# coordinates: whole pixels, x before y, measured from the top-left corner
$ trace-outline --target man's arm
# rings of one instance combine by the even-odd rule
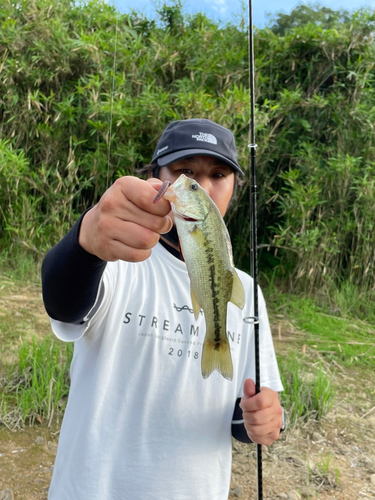
[[[47,312],[53,319],[70,323],[81,323],[93,306],[97,298],[99,284],[107,261],[125,260],[131,262],[139,262],[147,259],[159,239],[161,233],[169,231],[173,223],[168,216],[170,205],[166,199],[157,204],[152,203],[156,192],[162,184],[159,179],[141,180],[135,177],[127,176],[119,179],[107,190],[97,204],[90,210],[84,214],[72,229],[45,257],[42,268],[43,298]]]
[[[82,323],[84,318],[94,305],[97,296],[99,284],[106,265],[105,261],[85,251],[78,243],[79,231],[84,214],[62,240],[47,253],[42,264],[42,285],[44,305],[49,316],[56,320],[69,323]]]

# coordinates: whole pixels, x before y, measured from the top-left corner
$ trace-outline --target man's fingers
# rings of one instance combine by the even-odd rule
[[[249,424],[255,426],[260,426],[266,424],[273,421],[274,419],[279,417],[278,413],[275,414],[275,410],[271,407],[265,409],[254,412],[243,412],[243,416],[245,421]],[[280,419],[281,421],[281,414]]]
[[[253,379],[249,378],[247,379],[246,379],[244,383],[243,390],[244,395],[243,396],[243,400],[249,399],[249,398],[253,397],[256,393],[256,387],[254,382]]]
[[[160,233],[160,234],[164,234],[168,233],[171,230],[173,226],[173,222],[171,218],[168,215],[165,217],[166,221],[166,227]]]
[[[162,181],[153,178],[146,181],[146,182],[136,178],[133,178],[131,182],[125,182],[121,185],[122,191],[126,198],[138,207],[147,212],[158,215],[163,216],[167,215],[171,210],[170,204],[166,199],[162,198],[156,203],[153,202],[158,191],[162,185]],[[121,182],[121,179],[117,180]]]
[[[128,176],[117,179],[111,187],[103,195],[99,202],[102,213],[112,214],[116,215],[122,212],[128,214],[139,215],[138,210],[144,211],[148,213],[163,216],[167,215],[171,209],[169,202],[162,198],[157,204],[152,204],[159,187],[163,184],[157,179],[153,179],[149,181],[145,181],[135,177]]]
[[[143,225],[138,224],[137,222],[125,221],[118,219],[106,233],[106,238],[135,249],[146,250],[150,250],[158,243],[160,235],[161,234],[170,230],[172,224],[171,220],[168,216],[162,217],[150,216],[157,219],[151,222],[146,220],[143,221]]]
[[[128,262],[141,262],[145,260],[150,257],[151,253],[151,249],[142,249],[131,247],[119,241],[115,240],[110,240],[107,246],[106,253],[106,260],[109,261],[125,260]]]
[[[275,431],[275,426],[274,422],[271,421],[262,425],[256,426],[252,425],[245,421],[244,425],[247,431],[250,435],[257,436],[265,436]]]
[[[111,233],[111,238],[108,238],[108,242],[106,246],[106,260],[110,261],[123,260],[130,262],[140,262],[145,260],[150,256],[152,248],[156,245],[159,240],[159,235],[170,231],[173,225],[172,221],[169,216],[165,216],[164,232],[157,233],[140,226],[136,227],[137,224],[122,221],[120,232]],[[129,231],[127,236],[125,231]]]
[[[257,420],[255,424],[250,420],[246,416],[244,424],[246,430],[250,438],[255,442],[260,444],[264,444],[268,445],[278,438],[280,431],[282,423],[282,418],[277,415],[273,415],[273,418],[268,419],[264,418],[263,424]]]
[[[249,427],[248,426],[247,428],[245,423],[245,427],[248,434],[251,440],[255,443],[256,443],[269,446],[270,445],[279,437],[280,431],[274,428],[270,430],[266,429],[263,429],[259,432],[253,432],[253,428]]]
[[[241,401],[240,406],[243,411],[249,411],[249,412],[261,410],[266,408],[272,405],[274,401],[274,391],[273,391],[266,387],[262,387],[260,390],[261,392],[249,398],[243,397]]]

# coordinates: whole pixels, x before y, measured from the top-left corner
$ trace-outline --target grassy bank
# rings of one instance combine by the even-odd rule
[[[334,376],[347,368],[362,371],[373,368],[375,364],[375,323],[351,315],[349,308],[343,316],[340,309],[337,315],[332,313],[333,298],[325,302],[327,307],[317,304],[321,297],[316,299],[279,292],[274,285],[264,290],[268,303],[282,379],[285,389],[281,400],[288,413],[289,424],[295,426],[310,421],[320,422],[330,410],[334,402],[337,389],[334,382]],[[72,346],[58,341],[51,335],[49,322],[42,305],[40,285],[3,277],[0,286],[0,339],[1,343],[0,362],[0,422],[11,428],[43,422],[51,423],[55,419],[61,420],[69,388],[69,366],[72,354]],[[338,290],[336,296],[336,308],[345,302]]]

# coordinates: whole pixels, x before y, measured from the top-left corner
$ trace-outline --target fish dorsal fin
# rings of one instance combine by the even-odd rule
[[[196,320],[197,320],[201,309],[201,307],[197,299],[194,291],[192,287],[191,286],[190,292],[191,290],[191,295],[192,303],[195,319]]]
[[[245,304],[245,292],[243,286],[243,285],[235,269],[234,268],[233,283],[232,292],[231,296],[230,301],[231,302],[241,309],[243,309],[243,308]]]

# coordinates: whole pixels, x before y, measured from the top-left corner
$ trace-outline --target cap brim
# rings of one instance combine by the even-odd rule
[[[242,175],[244,175],[244,173],[238,165],[224,156],[214,151],[209,151],[206,149],[186,149],[169,154],[162,157],[157,160],[157,162],[160,167],[164,167],[176,161],[192,156],[197,156],[197,155],[214,157],[222,160],[237,172]]]

